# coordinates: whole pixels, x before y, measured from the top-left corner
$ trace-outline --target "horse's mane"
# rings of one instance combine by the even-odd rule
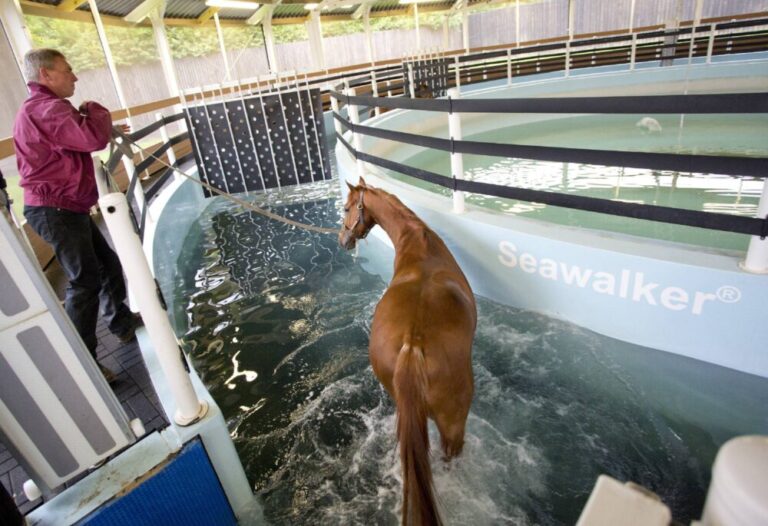
[[[382,189],[368,187],[367,190],[372,192],[376,195],[392,204],[404,217],[404,219],[410,222],[414,222],[420,225],[426,226],[426,224],[412,211],[402,203],[398,197]]]

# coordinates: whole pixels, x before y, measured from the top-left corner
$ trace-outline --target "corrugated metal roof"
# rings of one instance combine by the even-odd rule
[[[199,17],[207,8],[204,1],[176,0],[167,0],[165,15],[166,18],[176,18],[187,19]]]
[[[195,19],[202,15],[208,8],[203,0],[167,0],[165,12],[165,18],[179,19]],[[89,0],[96,1],[100,13],[107,16],[124,17],[144,2],[142,0]],[[284,0],[287,1],[276,6],[272,18],[305,18],[310,14],[303,6],[302,0]],[[401,4],[396,0],[377,0],[372,3],[371,13],[399,10],[405,12],[410,6]],[[218,13],[220,20],[244,21],[251,17],[255,11],[236,9],[220,9]],[[322,11],[322,15],[343,15],[351,16],[360,5],[360,1],[350,0],[349,7],[344,7],[337,5]],[[64,0],[26,0],[30,4],[38,4],[42,6],[51,7],[60,5]],[[449,9],[453,4],[454,0],[442,2],[433,2],[422,4],[431,10],[438,6],[444,9]],[[88,3],[84,2],[77,10],[86,12],[90,10]],[[471,5],[483,0],[468,0]],[[51,9],[51,16],[55,16],[55,11]],[[322,0],[314,0],[318,3]]]

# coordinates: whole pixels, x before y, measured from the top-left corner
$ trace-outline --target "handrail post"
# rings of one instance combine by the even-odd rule
[[[630,57],[630,71],[633,71],[635,68],[636,57],[637,41],[637,35],[636,33],[632,35],[632,39]]]
[[[460,114],[455,112],[449,112],[449,136],[452,141],[461,140],[462,138]],[[463,179],[464,170],[463,165],[463,154],[451,151],[451,174],[454,179]],[[453,212],[459,214],[465,212],[464,192],[454,190],[453,195]],[[458,88],[453,88],[448,91],[448,99],[460,99],[460,93]]]
[[[137,179],[133,189],[133,196],[137,203],[141,214],[147,213],[147,218],[152,219],[148,212],[147,204],[140,181],[141,180],[140,175],[136,170],[133,158],[123,154],[121,161],[125,170],[129,188],[131,183],[132,177],[136,177]],[[129,141],[127,144],[129,150],[133,153],[133,148]],[[120,140],[125,140],[121,138]]]
[[[741,265],[742,269],[750,273],[768,274],[768,238],[762,239],[758,236],[751,236],[749,245],[745,260]],[[761,219],[768,220],[768,179],[764,179],[762,192],[757,211],[757,217]]]
[[[457,90],[460,90],[461,85],[460,70],[460,64],[458,55],[456,56],[455,57],[454,63],[455,77],[455,86]]]
[[[706,63],[711,64],[712,57],[715,38],[716,32],[716,24],[712,23],[710,27],[710,33],[707,50],[707,54]]]
[[[410,98],[415,98],[414,74],[413,69],[413,62],[407,62],[408,75],[409,89]]]
[[[370,74],[371,74],[372,95],[374,98],[378,98],[378,88],[375,70],[371,70]],[[380,108],[377,104],[374,108],[374,115],[379,117],[380,113]]]
[[[330,100],[332,112],[335,114],[340,114],[339,101],[331,94]],[[343,129],[340,122],[334,117],[333,122],[334,128],[337,135],[343,135]]]
[[[176,405],[176,410],[173,419],[179,426],[186,426],[198,421],[207,413],[208,407],[207,403],[198,399],[184,365],[183,358],[178,342],[168,320],[168,316],[158,297],[158,289],[143,251],[140,239],[134,231],[128,211],[128,203],[124,194],[116,192],[100,197],[99,203],[106,224],[127,278],[128,285],[140,311],[148,334],[157,355],[158,360],[167,380]]]
[[[511,52],[511,48],[507,49],[507,74],[508,80],[507,85],[510,86],[512,85],[512,67]]]
[[[176,165],[177,159],[172,145],[166,150],[166,154],[168,159],[168,164],[172,166]],[[159,130],[163,144],[167,144],[170,140],[167,130],[167,125],[164,123],[162,127]],[[156,113],[155,116],[157,121],[163,121],[164,117],[162,113]],[[176,172],[174,172],[174,179],[177,180],[184,177]]]
[[[352,124],[356,125],[360,124],[358,106],[354,104],[348,104],[348,114]],[[360,134],[353,131],[352,134],[352,141],[354,149],[358,153],[362,151],[362,139]],[[362,177],[364,174],[364,162],[361,160],[356,158],[357,177]],[[345,93],[349,96],[356,96],[356,88],[348,88]]]

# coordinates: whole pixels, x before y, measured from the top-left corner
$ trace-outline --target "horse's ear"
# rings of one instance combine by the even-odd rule
[[[350,191],[352,191],[356,188],[348,182],[345,181]]]
[[[359,178],[359,186],[364,187],[362,188],[367,188],[367,185],[362,176],[360,177]]]

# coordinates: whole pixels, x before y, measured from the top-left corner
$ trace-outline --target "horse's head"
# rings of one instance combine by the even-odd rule
[[[357,240],[366,237],[371,229],[376,223],[371,214],[366,212],[365,203],[365,198],[369,191],[364,180],[360,177],[360,182],[358,186],[353,186],[347,183],[350,190],[344,207],[344,216],[341,229],[339,235],[339,244],[344,248],[348,250],[353,249],[356,245]]]

